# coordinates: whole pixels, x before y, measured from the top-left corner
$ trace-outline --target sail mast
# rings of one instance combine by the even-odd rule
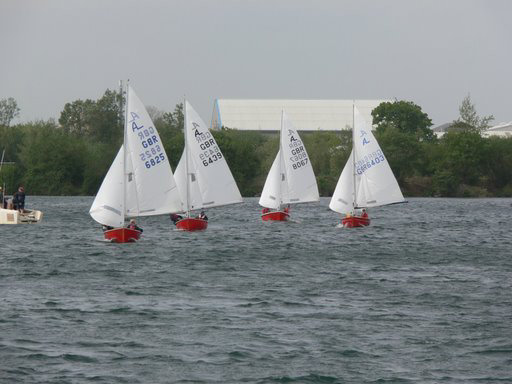
[[[190,196],[190,185],[189,162],[188,150],[187,129],[187,123],[186,102],[186,98],[184,98],[183,110],[184,116],[184,141],[185,161],[185,165],[186,185],[187,217],[190,217],[190,202],[189,204]]]
[[[283,163],[282,159],[283,155],[282,147],[283,125],[283,120],[284,110],[282,110],[281,119],[280,135],[279,140],[279,155],[280,153],[279,160],[279,181],[278,186],[279,184],[279,208],[277,209],[281,210],[282,203],[283,201],[282,194],[283,172]]]
[[[129,88],[128,90],[129,84],[129,80],[127,80],[126,85],[126,96],[124,105],[125,111],[124,131],[123,142],[123,204],[121,212],[121,218],[122,224],[124,227],[126,208],[126,199],[127,193],[126,189],[127,185],[127,171],[126,173],[127,167],[127,147],[128,139],[127,135],[128,117],[128,106]]]
[[[353,118],[352,133],[352,137],[353,145],[352,152],[353,168],[352,166],[353,174],[353,213],[355,213],[356,203],[357,190],[356,181],[356,168],[355,141],[355,100],[353,100]]]

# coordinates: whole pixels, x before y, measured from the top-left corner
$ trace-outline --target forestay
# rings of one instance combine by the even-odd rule
[[[185,100],[185,131],[187,147],[184,152],[188,153],[188,180],[185,173],[187,165],[185,155],[183,155],[176,170],[177,176],[177,181],[182,201],[185,203],[183,208],[194,209],[208,208],[243,202],[238,188],[225,159],[213,136],[203,121],[189,103]],[[188,194],[191,200],[187,206],[187,181],[188,181]]]
[[[280,138],[280,148],[268,175],[260,199],[259,204],[267,208],[278,209],[282,204],[301,203],[319,201],[319,194],[315,176],[305,147],[298,133],[284,111],[283,110],[282,115]]]

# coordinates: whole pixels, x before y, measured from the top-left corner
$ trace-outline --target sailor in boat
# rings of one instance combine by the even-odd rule
[[[365,208],[363,208],[362,211],[361,217],[365,219],[369,218],[368,217],[368,216],[367,212]]]
[[[283,209],[284,213],[288,214],[290,209],[290,204],[288,204],[286,208]]]
[[[183,218],[182,216],[174,213],[173,212],[170,216],[171,220],[173,221],[174,225],[176,225],[178,221],[182,220]]]
[[[143,229],[136,225],[136,223],[135,219],[131,219],[128,225],[127,224],[127,228],[132,230],[136,230],[142,233],[143,231]]]
[[[208,221],[208,217],[206,215],[204,211],[201,211],[199,215],[198,214],[198,219],[202,219],[203,220]]]
[[[0,208],[5,208],[4,201],[4,196],[2,187],[0,185]]]
[[[17,192],[15,192],[12,198],[12,200],[13,208],[21,213],[24,213],[25,199],[25,194],[24,187],[20,185]]]
[[[106,225],[102,225],[102,228],[103,232],[104,232],[114,229],[114,227]]]
[[[265,207],[265,208],[262,209],[262,214],[265,214],[270,212],[270,209]]]

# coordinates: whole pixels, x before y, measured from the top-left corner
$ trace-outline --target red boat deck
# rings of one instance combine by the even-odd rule
[[[261,216],[263,221],[287,221],[289,218],[289,213],[284,211],[270,211],[272,212],[267,212],[262,214]]]
[[[122,243],[135,242],[139,240],[142,232],[127,228],[116,228],[114,229],[108,230],[104,232],[105,239],[117,243]]]
[[[176,223],[176,228],[180,230],[189,231],[194,231],[203,230],[207,229],[208,223],[208,221],[202,219],[196,218],[183,218]]]
[[[351,217],[346,217],[342,219],[342,225],[347,228],[362,227],[371,225],[370,224],[370,220],[368,217],[354,216],[349,216]]]

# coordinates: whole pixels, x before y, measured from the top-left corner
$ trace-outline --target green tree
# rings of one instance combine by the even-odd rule
[[[59,119],[59,123],[64,131],[87,136],[96,140],[116,145],[120,145],[123,137],[122,133],[123,129],[122,114],[120,108],[121,96],[118,92],[107,89],[102,97],[96,101],[90,100],[77,100],[71,103],[67,103],[62,111]]]
[[[388,127],[392,127],[402,132],[412,134],[419,140],[424,141],[431,141],[435,140],[435,136],[433,132],[430,128],[433,123],[426,113],[423,112],[419,106],[409,101],[397,100],[393,102],[383,102],[372,111],[373,124],[377,126],[377,131],[382,130]]]
[[[266,141],[261,133],[235,130],[224,128],[221,130],[212,132],[218,145],[221,150],[243,196],[253,196],[260,193],[262,187],[258,181],[258,176],[260,176],[261,170],[260,164],[261,160],[256,150]]]
[[[11,121],[16,117],[19,116],[20,109],[18,108],[17,103],[15,99],[11,97],[0,100],[0,126],[9,126]]]
[[[58,121],[61,127],[67,132],[75,133],[81,135],[89,134],[91,129],[90,124],[91,116],[95,113],[94,109],[96,103],[88,98],[86,101],[78,100],[71,103],[66,103]]]
[[[52,121],[27,125],[27,130],[20,154],[21,165],[24,170],[24,182],[27,190],[31,194],[54,195],[75,195],[81,192],[86,155],[85,147],[81,138],[60,131]]]
[[[456,131],[465,131],[481,133],[491,126],[489,124],[495,117],[491,115],[482,117],[478,116],[475,105],[471,101],[470,94],[468,94],[463,100],[459,109],[460,116],[457,120],[453,121],[451,128]]]

